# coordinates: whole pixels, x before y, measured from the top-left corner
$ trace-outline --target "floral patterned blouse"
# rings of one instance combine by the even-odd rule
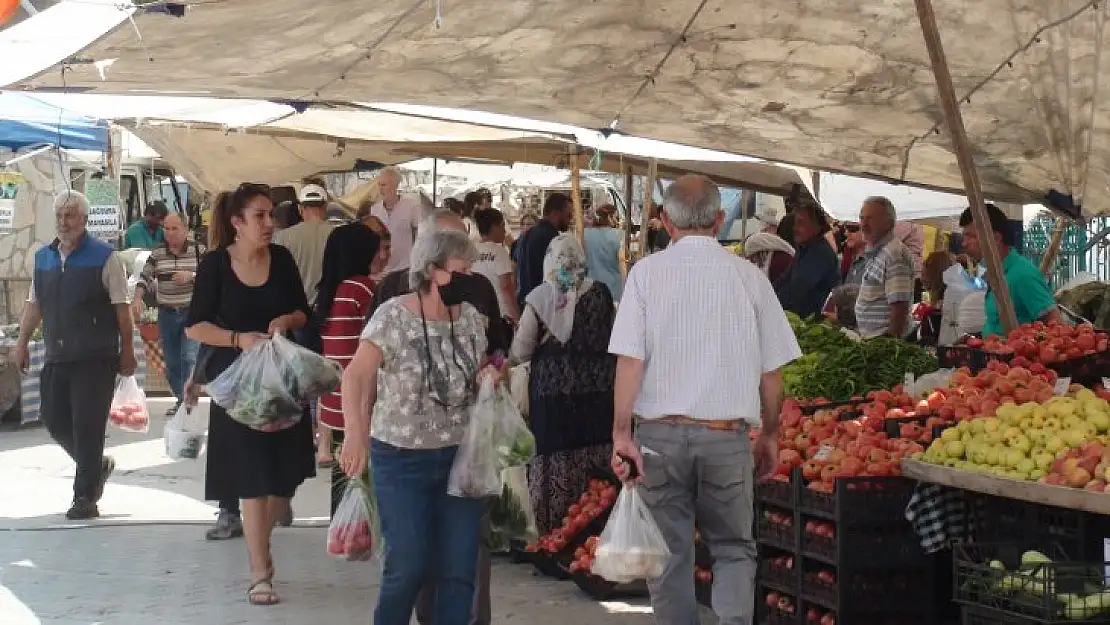
[[[360,337],[375,344],[383,353],[383,362],[378,373],[376,398],[371,417],[371,437],[387,444],[406,449],[436,449],[459,445],[469,421],[470,408],[476,396],[475,375],[487,346],[485,317],[469,304],[463,303],[454,325],[454,339],[449,321],[427,321],[427,342],[421,316],[409,310],[398,297],[384,303],[373,315]],[[432,365],[429,369],[429,353]]]

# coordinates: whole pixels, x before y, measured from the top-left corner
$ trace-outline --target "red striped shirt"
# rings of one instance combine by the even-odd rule
[[[369,276],[360,276],[343,281],[338,288],[327,319],[321,330],[323,349],[323,355],[337,362],[345,369],[352,359],[358,347],[366,313],[371,303],[373,284]],[[341,388],[336,391],[325,395],[320,400],[318,418],[321,424],[341,430],[344,426],[341,398]]]

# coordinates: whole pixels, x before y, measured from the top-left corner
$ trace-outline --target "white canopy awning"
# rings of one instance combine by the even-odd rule
[[[443,4],[442,22],[435,20],[438,3],[319,0],[309,5],[292,0],[235,0],[188,4],[184,18],[139,13],[81,52],[81,61],[65,74],[65,86],[114,93],[170,92],[269,99],[409,102],[484,110],[593,128],[616,127],[632,134],[822,169],[903,181],[958,193],[963,187],[946,131],[937,132],[941,118],[933,78],[912,0],[833,0],[782,4],[741,0],[680,0],[630,3],[622,0],[479,0]],[[1035,201],[1051,188],[1087,198],[1088,210],[1104,210],[1110,185],[1110,129],[1105,96],[1110,84],[1110,66],[1103,62],[1107,3],[1090,0],[986,0],[959,2],[933,1],[977,165],[988,196],[1011,202]],[[55,67],[19,84],[28,87],[63,87],[62,73]],[[112,61],[102,75],[95,63]]]

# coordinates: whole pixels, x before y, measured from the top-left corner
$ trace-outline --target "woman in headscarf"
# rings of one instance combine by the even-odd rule
[[[744,243],[743,254],[748,260],[762,269],[769,279],[773,283],[789,269],[795,253],[794,247],[775,234],[765,232],[761,232],[749,236]]]
[[[573,234],[565,233],[552,240],[546,252],[543,269],[544,281],[527,296],[519,327],[511,348],[511,362],[530,362],[529,399],[530,424],[536,440],[537,454],[529,469],[529,484],[539,532],[545,533],[560,524],[569,507],[587,486],[591,470],[607,465],[611,452],[611,434],[613,422],[613,394],[616,360],[607,350],[615,314],[613,299],[605,284],[586,277],[585,252]]]
[[[337,227],[328,237],[323,255],[321,278],[317,286],[317,295],[313,313],[315,321],[321,329],[323,355],[346,368],[358,347],[359,339],[373,295],[371,267],[380,247],[380,238],[375,232],[360,222]],[[333,441],[341,443],[344,424],[340,388],[320,398],[318,409],[319,435],[317,451],[318,466],[332,469],[331,511],[334,513],[343,490],[343,477],[333,461],[334,453]]]

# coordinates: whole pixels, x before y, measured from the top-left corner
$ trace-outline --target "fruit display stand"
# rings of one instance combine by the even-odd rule
[[[908,478],[958,489],[1032,503],[1090,512],[1103,515],[1110,515],[1110,497],[1107,493],[1019,480],[972,472],[911,459],[904,459],[901,473]]]

